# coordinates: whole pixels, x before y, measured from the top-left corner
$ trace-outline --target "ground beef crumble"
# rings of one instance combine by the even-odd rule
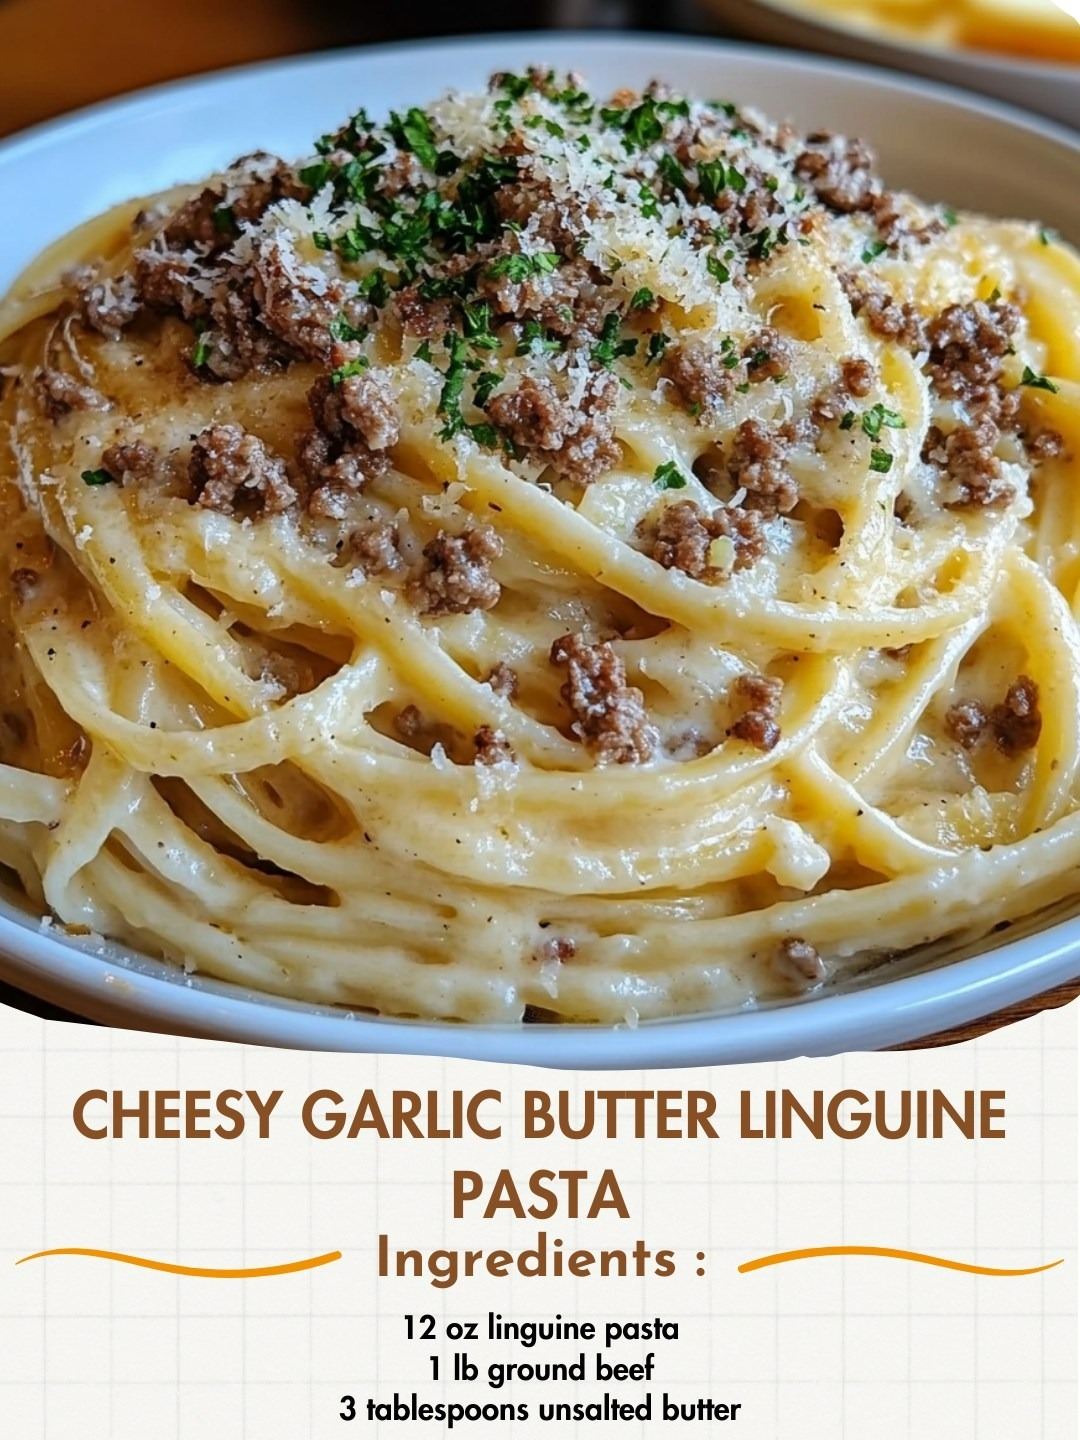
[[[666,353],[661,369],[663,377],[671,382],[688,409],[703,416],[713,414],[727,403],[737,384],[747,378],[737,355],[724,353],[721,346],[705,340],[688,340],[671,347]]]
[[[817,949],[801,937],[788,937],[780,943],[774,961],[774,968],[778,978],[802,988],[819,984],[825,977],[825,968]]]
[[[947,435],[934,425],[928,430],[922,453],[923,460],[933,464],[942,471],[946,481],[942,494],[943,502],[949,508],[970,507],[1001,508],[1011,503],[1016,497],[1015,487],[1004,478],[1002,462],[995,452],[1002,433],[992,418],[984,412],[973,424],[959,425]]]
[[[642,691],[627,685],[626,666],[608,641],[590,645],[581,634],[567,634],[554,641],[550,653],[551,664],[568,666],[568,679],[560,692],[574,714],[574,728],[600,763],[644,763],[652,757],[658,742],[657,732],[648,722]]]
[[[871,330],[883,338],[896,341],[915,353],[927,348],[926,322],[915,306],[908,302],[897,303],[889,292],[879,283],[866,276],[845,272],[838,277],[855,316],[863,318]]]
[[[507,699],[513,699],[517,694],[519,687],[519,678],[517,672],[504,661],[500,661],[494,667],[484,682],[490,687],[495,694]]]
[[[334,371],[317,378],[308,395],[309,409],[314,425],[300,437],[297,452],[298,464],[312,487],[307,508],[314,514],[341,516],[349,493],[361,490],[368,480],[386,470],[390,462],[388,452],[400,439],[400,418],[387,378],[381,372],[364,369],[355,374],[341,375]],[[340,369],[358,357],[359,348],[351,344],[334,346],[329,363]]]
[[[744,506],[767,516],[789,513],[797,503],[799,494],[797,483],[788,466],[789,443],[781,432],[771,430],[757,419],[747,419],[739,426],[727,461],[729,474],[734,485],[746,491]]]
[[[129,443],[122,443],[108,447],[102,455],[101,466],[117,481],[122,484],[150,482],[162,474],[162,457],[155,447],[140,439]]]
[[[612,468],[621,456],[610,413],[618,397],[619,383],[614,375],[599,371],[588,378],[581,400],[575,403],[560,396],[549,380],[523,379],[516,389],[495,396],[488,402],[487,413],[492,421],[535,460],[546,463],[560,475],[584,487]]]
[[[411,585],[413,596],[423,613],[441,615],[491,609],[499,600],[502,588],[490,572],[491,562],[499,558],[504,550],[502,540],[490,525],[473,526],[458,536],[442,529],[423,549],[424,566]]]
[[[1025,751],[1034,748],[1041,734],[1042,723],[1037,684],[1028,676],[1022,675],[1009,687],[1004,700],[989,709],[979,700],[963,700],[952,706],[945,715],[944,726],[947,735],[966,750],[974,749],[984,737],[992,738],[997,749],[1008,758],[1015,758]]]
[[[475,764],[492,765],[516,762],[516,754],[504,733],[500,730],[484,724],[474,735],[474,744],[476,751]]]
[[[101,410],[108,408],[109,402],[97,389],[63,371],[47,367],[36,372],[34,385],[36,392],[47,416],[55,422],[73,411]]]
[[[779,742],[781,733],[778,717],[783,690],[783,682],[773,677],[757,674],[745,674],[738,677],[732,687],[732,699],[743,711],[730,728],[729,734],[765,752],[773,750]]]
[[[709,515],[696,501],[688,500],[665,505],[660,514],[650,552],[652,558],[667,569],[679,569],[694,579],[709,582],[724,578],[728,573],[748,568],[765,553],[766,545],[760,514],[756,511],[720,506]],[[730,538],[734,546],[732,565],[726,568],[716,566],[709,558],[713,540],[723,537]]]
[[[401,568],[403,560],[399,547],[399,534],[396,524],[382,523],[355,529],[349,534],[346,544],[347,555],[356,562],[366,575],[388,574]]]
[[[875,196],[880,192],[880,184],[875,174],[876,159],[872,152],[862,141],[818,131],[807,136],[808,148],[795,159],[795,174],[810,185],[819,199],[831,209],[840,213],[851,213],[869,209]]]
[[[162,236],[169,248],[179,250],[193,248],[206,255],[228,248],[235,240],[240,224],[260,220],[271,205],[287,197],[307,202],[311,190],[299,181],[293,170],[277,157],[261,152],[237,159],[215,184],[206,187],[181,205],[163,227]]]
[[[297,492],[290,483],[284,460],[277,456],[256,436],[233,424],[217,424],[209,427],[200,434],[193,448],[190,469],[190,477],[198,505],[231,515],[241,508],[265,514],[281,513],[292,507],[298,499]]]

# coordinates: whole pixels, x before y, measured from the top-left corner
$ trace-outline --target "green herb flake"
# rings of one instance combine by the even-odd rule
[[[730,271],[717,256],[712,255],[707,258],[706,264],[708,272],[719,284],[727,283],[730,279]]]
[[[863,251],[861,257],[863,263],[869,264],[888,249],[886,242],[880,239],[869,242]]]
[[[333,243],[329,235],[323,231],[317,231],[312,233],[312,239],[316,248],[322,251],[331,251],[333,247]]]
[[[364,340],[368,333],[367,328],[362,326],[358,327],[351,324],[344,314],[339,313],[330,323],[329,330],[333,339],[343,342],[355,341],[359,342]]]
[[[956,211],[950,207],[944,207],[942,213],[945,223],[950,227],[956,226],[959,222],[959,218]]]
[[[671,342],[671,337],[658,331],[650,334],[646,352],[646,365],[650,365],[661,360],[667,348]]]
[[[862,415],[861,425],[864,433],[871,439],[877,439],[880,435],[882,427],[897,429],[906,428],[906,422],[899,413],[878,403]]]
[[[417,348],[414,354],[414,358],[429,364],[433,363],[433,359],[429,340],[425,339]]]
[[[893,462],[893,456],[889,451],[875,447],[871,451],[869,470],[878,473],[887,473],[891,470]]]
[[[424,111],[412,106],[403,117],[392,112],[388,130],[400,150],[412,152],[426,169],[435,170],[439,160],[439,155],[430,121]]]
[[[462,303],[463,332],[473,349],[483,349],[490,350],[499,348],[500,340],[490,331],[490,305],[486,302],[473,305]]]
[[[206,333],[200,333],[197,338],[191,354],[191,362],[194,369],[199,369],[206,365],[210,355],[210,341]]]
[[[639,310],[651,308],[655,301],[655,296],[653,291],[646,287],[642,287],[635,292],[632,297],[630,303],[631,310]]]
[[[638,344],[637,339],[620,340],[619,335],[621,324],[621,318],[618,312],[610,312],[605,318],[600,337],[590,352],[590,357],[594,363],[609,371],[617,358],[635,354]]]
[[[675,461],[668,461],[657,467],[654,473],[653,482],[659,489],[666,490],[687,488],[687,480]]]
[[[840,420],[839,425],[839,429],[843,431],[850,431],[854,425],[857,414],[853,411],[847,411]]]
[[[100,486],[112,483],[117,483],[114,476],[105,468],[91,470],[82,471],[81,477],[84,483],[89,486]]]
[[[1057,233],[1053,229],[1046,227],[1040,227],[1038,234],[1040,242],[1043,246],[1050,246],[1057,238]]]
[[[1055,394],[1059,392],[1059,387],[1056,383],[1045,376],[1039,375],[1028,366],[1025,366],[1021,380],[1021,385],[1031,388],[1043,390]]]
[[[495,279],[505,277],[515,284],[520,284],[531,277],[554,272],[561,262],[561,256],[554,252],[542,252],[530,255],[516,253],[502,256],[485,271],[487,278]]]
[[[708,203],[714,203],[725,188],[726,182],[726,169],[722,160],[707,161],[698,163],[698,184],[703,199]]]
[[[688,184],[685,171],[672,154],[665,152],[661,157],[658,163],[658,171],[665,181],[675,190],[686,193],[688,189]]]
[[[212,216],[213,226],[216,233],[228,235],[237,232],[237,224],[232,206],[222,205],[214,209]]]
[[[335,369],[330,376],[331,385],[335,388],[339,387],[346,379],[357,375],[369,368],[369,361],[364,357],[358,357]]]
[[[524,322],[521,339],[516,349],[516,355],[521,356],[528,354],[557,353],[563,350],[565,344],[562,340],[547,333],[539,321],[533,319]]]

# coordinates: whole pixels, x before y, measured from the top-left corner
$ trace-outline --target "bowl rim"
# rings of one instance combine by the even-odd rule
[[[140,971],[139,964],[155,965],[129,949],[130,963],[103,957],[31,920],[0,915],[0,975],[32,993],[106,1023],[240,1042],[310,1049],[420,1054],[587,1069],[660,1068],[782,1059],[894,1045],[970,1021],[1080,975],[1080,919],[1053,922],[1044,929],[928,971],[791,1004],[644,1022],[636,1028],[587,1026],[474,1026],[351,1015],[347,1011],[284,1001],[220,981],[193,981],[178,970],[167,979]],[[883,86],[909,99],[950,106],[1056,144],[1080,158],[1080,135],[1057,122],[946,83],[854,61],[697,36],[530,31],[400,42],[265,61],[167,82],[50,119],[0,141],[0,171],[69,135],[133,120],[173,99],[226,91],[234,84],[288,71],[299,73],[434,53],[547,48],[556,63],[587,62],[599,52],[654,56],[657,69],[691,55],[752,59],[781,74],[798,72]]]
[[[885,29],[876,30],[838,22],[821,13],[803,9],[791,0],[742,0],[743,5],[772,12],[826,36],[839,35],[893,54],[922,58],[931,58],[944,64],[954,61],[1002,78],[1021,78],[1032,81],[1043,79],[1080,84],[1080,61],[1070,64],[1049,60],[1044,61],[966,46],[925,43],[900,37]],[[716,0],[702,0],[711,8]]]

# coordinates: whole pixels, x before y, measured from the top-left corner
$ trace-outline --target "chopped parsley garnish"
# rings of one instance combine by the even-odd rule
[[[887,243],[881,239],[868,242],[861,256],[863,263],[870,263],[888,249]]]
[[[561,256],[551,251],[529,255],[517,253],[502,256],[485,271],[486,277],[494,279],[505,277],[515,284],[519,284],[535,275],[551,273],[557,268],[561,260]]]
[[[512,101],[520,101],[533,87],[531,79],[527,76],[521,76],[507,72],[498,76],[497,81],[498,87],[508,95]]]
[[[1039,228],[1039,238],[1042,245],[1047,246],[1051,245],[1057,239],[1057,233],[1053,229],[1046,227]]]
[[[329,235],[323,231],[315,231],[312,235],[312,239],[316,248],[323,251],[331,251],[333,247],[332,241]]]
[[[526,119],[524,123],[527,129],[535,129],[544,128],[548,134],[555,138],[564,139],[566,133],[564,128],[556,122],[537,113]]]
[[[680,489],[685,488],[688,481],[675,461],[668,461],[657,467],[654,473],[653,482],[660,490]]]
[[[212,217],[214,230],[220,234],[230,234],[235,232],[238,228],[232,205],[221,205],[214,209]]]
[[[340,386],[344,380],[359,374],[369,368],[369,361],[362,356],[348,362],[332,371],[330,378],[332,386],[336,388]]]
[[[655,300],[654,292],[650,289],[646,287],[642,287],[635,292],[632,297],[630,303],[631,310],[647,309],[651,307]]]
[[[485,407],[492,393],[502,379],[502,375],[494,371],[483,371],[476,377],[474,395],[475,404],[481,408]]]
[[[686,193],[688,189],[688,184],[685,171],[672,154],[665,152],[661,157],[658,163],[658,171],[673,189]]]
[[[878,473],[886,473],[890,471],[893,463],[893,456],[889,451],[875,447],[871,451],[869,470]]]
[[[1002,293],[999,287],[995,285],[988,297],[988,303],[994,303],[998,301],[1002,298]]]
[[[317,193],[325,186],[336,172],[336,168],[330,160],[323,159],[309,166],[301,168],[299,172],[300,181]]]
[[[654,192],[642,183],[639,192],[639,201],[642,217],[647,218],[658,218],[660,214],[658,199]]]
[[[389,286],[386,274],[382,271],[376,269],[371,272],[359,282],[358,293],[371,304],[375,307],[381,309],[386,305],[389,298]]]
[[[721,284],[727,283],[730,279],[730,273],[728,269],[717,256],[712,255],[707,258],[706,265],[709,274]]]
[[[115,477],[107,470],[102,468],[93,470],[86,470],[82,472],[81,477],[84,483],[89,486],[100,486],[111,483],[115,483]]]
[[[948,226],[953,227],[958,224],[958,216],[955,210],[950,207],[944,207],[942,212],[944,220]]]
[[[192,366],[196,369],[205,366],[209,358],[211,346],[209,338],[205,331],[197,332],[197,339],[192,351],[191,360]]]
[[[746,176],[736,169],[729,165],[726,172],[727,185],[737,193],[741,194],[745,192],[748,183]]]
[[[647,96],[640,104],[631,108],[601,108],[600,115],[605,124],[623,131],[623,142],[627,151],[647,149],[662,139],[664,129],[662,117],[689,116],[689,104],[685,101],[657,101],[653,96]]]
[[[485,448],[495,449],[498,444],[499,437],[496,427],[488,423],[479,423],[464,426],[465,430],[470,434],[476,443]]]
[[[554,353],[559,352],[564,348],[564,341],[547,333],[538,320],[526,320],[523,325],[521,339],[516,349],[516,355],[520,356],[528,354]]]
[[[883,425],[888,428],[901,429],[906,428],[906,422],[900,414],[878,403],[863,414],[861,424],[864,432],[870,439],[878,439]]]
[[[660,360],[671,342],[671,337],[659,331],[651,334],[648,342],[646,354],[646,366]]]
[[[329,328],[330,334],[335,340],[344,342],[364,340],[368,333],[367,328],[362,326],[358,327],[351,324],[344,314],[339,313],[330,323]]]
[[[857,414],[853,411],[847,411],[840,420],[839,425],[839,429],[843,431],[850,431],[854,425]]]
[[[414,354],[414,358],[429,364],[434,363],[429,340],[425,339],[417,348]]]
[[[703,199],[712,204],[726,187],[726,172],[724,163],[720,159],[708,162],[699,162],[698,167],[699,188]]]
[[[589,353],[593,362],[608,370],[612,368],[616,359],[634,354],[638,345],[637,339],[619,340],[621,317],[617,312],[610,312],[605,318],[600,337]]]
[[[1059,386],[1047,377],[1037,374],[1029,366],[1025,366],[1021,380],[1021,385],[1046,391],[1055,394],[1059,392]]]
[[[439,163],[439,155],[430,121],[424,111],[412,106],[403,117],[392,111],[388,127],[389,132],[400,150],[412,152],[424,167],[434,171]]]
[[[465,337],[473,349],[484,349],[489,350],[499,348],[501,341],[490,331],[490,305],[486,302],[474,304],[462,303],[463,330]]]

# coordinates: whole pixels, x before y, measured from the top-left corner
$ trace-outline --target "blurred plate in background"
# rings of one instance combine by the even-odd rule
[[[796,49],[816,50],[901,69],[993,95],[1080,127],[1080,64],[1063,64],[988,53],[941,43],[909,41],[883,28],[874,30],[866,19],[848,24],[836,23],[835,12],[774,0],[696,0],[703,15],[723,22],[724,28],[752,38]]]

